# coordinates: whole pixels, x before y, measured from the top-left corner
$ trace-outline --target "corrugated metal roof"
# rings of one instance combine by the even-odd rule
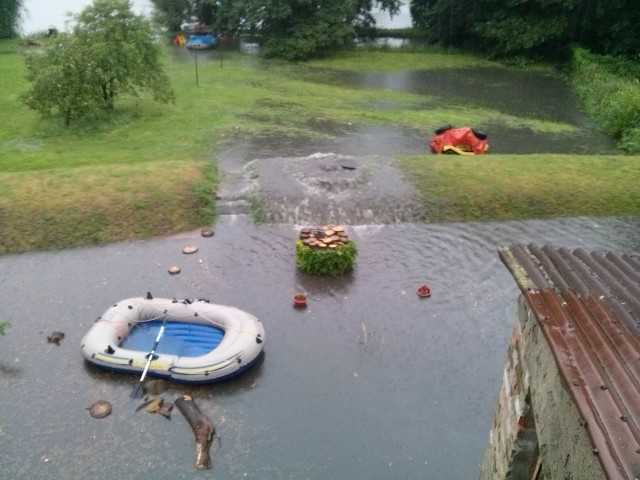
[[[562,376],[584,420],[596,454],[609,479],[640,479],[640,255],[588,252],[583,249],[571,250],[531,244],[527,246],[515,245],[499,248],[499,255],[512,274],[535,315],[553,353]]]

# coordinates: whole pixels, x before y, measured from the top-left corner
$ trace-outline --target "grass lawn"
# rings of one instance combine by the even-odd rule
[[[30,87],[24,78],[23,51],[17,42],[0,42],[0,110],[5,114],[0,129],[0,254],[38,249],[49,249],[168,234],[209,225],[214,221],[215,192],[219,181],[215,158],[222,144],[239,139],[276,135],[284,141],[323,135],[312,128],[319,123],[331,125],[385,123],[410,127],[425,131],[425,144],[434,126],[450,123],[463,125],[497,121],[555,133],[572,130],[569,125],[512,117],[486,109],[423,109],[424,97],[390,91],[347,88],[310,80],[304,73],[308,66],[261,60],[255,57],[226,52],[221,59],[199,62],[197,86],[193,60],[167,51],[163,62],[177,96],[174,104],[158,105],[145,96],[118,98],[115,111],[107,120],[86,118],[66,128],[58,117],[43,118],[22,104],[19,96]],[[435,220],[532,218],[572,215],[640,214],[638,157],[529,156],[441,157],[428,155],[405,158],[400,162],[415,179]],[[347,52],[332,59],[309,63],[313,67],[383,71],[439,65],[445,60],[450,67],[488,65],[487,61],[471,57],[423,53]],[[376,108],[380,103],[395,108]]]
[[[452,155],[409,156],[401,160],[402,166],[415,180],[429,213],[428,220],[438,222],[481,220],[485,219],[502,220],[560,217],[565,216],[597,216],[640,215],[640,158],[636,156],[581,156],[556,154],[552,155],[490,155],[467,157]]]

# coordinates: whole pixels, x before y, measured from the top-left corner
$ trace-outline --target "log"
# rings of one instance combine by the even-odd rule
[[[200,410],[190,395],[184,395],[175,400],[174,404],[186,419],[190,426],[194,434],[196,446],[196,469],[212,469],[212,463],[209,451],[215,434],[215,429],[213,424],[209,418],[204,414]]]

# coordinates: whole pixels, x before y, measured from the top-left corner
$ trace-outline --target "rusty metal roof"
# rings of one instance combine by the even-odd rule
[[[640,479],[640,255],[588,252],[581,248],[573,250],[531,244],[527,246],[515,245],[499,248],[499,255],[512,274],[536,317],[554,356],[560,372],[586,424],[594,449],[606,474],[609,479]]]

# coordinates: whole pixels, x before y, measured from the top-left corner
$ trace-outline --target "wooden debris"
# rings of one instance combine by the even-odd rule
[[[153,399],[150,402],[146,407],[146,411],[149,413],[154,413],[158,411],[163,406],[164,400],[162,396],[158,396]]]
[[[349,238],[347,234],[344,226],[322,226],[321,228],[305,227],[300,230],[300,239],[304,244],[310,248],[329,248],[334,249],[342,246],[349,242]]]
[[[215,434],[215,429],[210,419],[204,414],[200,410],[194,402],[192,397],[185,394],[174,402],[175,405],[185,418],[189,424],[194,434],[196,445],[196,469],[212,469],[212,464],[209,451]]]
[[[144,408],[146,412],[151,413],[156,413],[161,415],[170,421],[171,417],[171,412],[173,408],[173,404],[169,403],[165,403],[163,397],[159,395],[153,396],[146,396],[141,404],[137,407],[135,411],[138,412]]]

